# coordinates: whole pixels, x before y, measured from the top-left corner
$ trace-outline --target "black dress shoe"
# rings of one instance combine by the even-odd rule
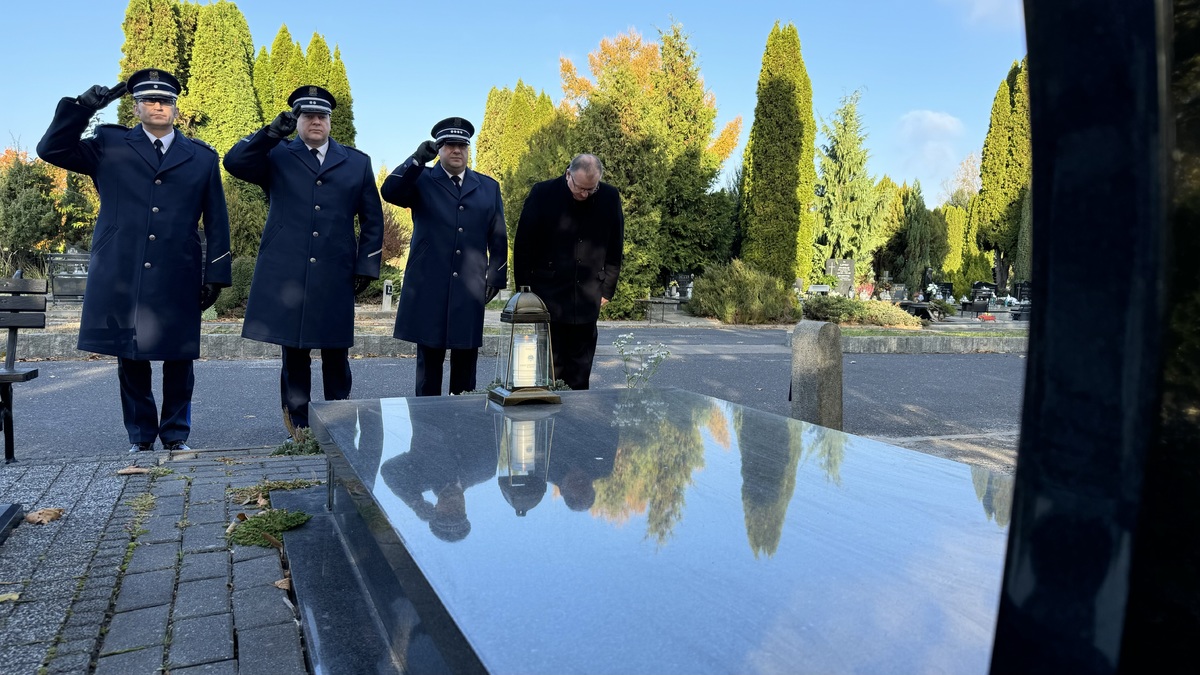
[[[133,442],[129,450],[130,453],[149,451],[153,450],[153,442]]]
[[[168,451],[177,452],[184,452],[192,450],[184,441],[172,441],[164,443],[164,449]]]

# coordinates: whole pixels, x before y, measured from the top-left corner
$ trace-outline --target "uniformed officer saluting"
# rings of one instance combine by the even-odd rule
[[[208,145],[186,137],[173,128],[180,85],[175,77],[163,70],[145,68],[112,88],[96,85],[77,97],[60,100],[52,124],[37,146],[38,156],[51,164],[92,177],[101,200],[94,233],[78,343],[78,349],[117,356],[123,418],[134,451],[151,450],[157,437],[168,450],[187,450],[194,379],[193,360],[199,357],[200,315],[230,283],[229,226],[216,151]],[[99,125],[93,138],[81,139],[91,117],[128,90],[135,100],[134,113],[142,122],[132,129],[117,125]],[[163,361],[163,401],[160,418],[152,392],[150,361]],[[198,224],[202,220],[207,260],[202,254]]]
[[[243,325],[242,337],[282,345],[281,396],[285,426],[295,438],[297,429],[307,427],[311,390],[310,349],[321,349],[324,398],[330,400],[348,399],[353,382],[347,353],[354,340],[354,297],[379,275],[383,235],[382,206],[368,155],[330,139],[330,117],[337,104],[334,96],[320,86],[297,87],[288,100],[293,109],[279,113],[271,123],[234,146],[225,156],[224,167],[234,176],[261,186],[269,197],[270,207],[262,238]],[[359,234],[356,239],[354,218],[358,216]],[[297,139],[283,140],[298,129]]]
[[[387,177],[380,191],[385,201],[411,209],[414,223],[411,248],[403,282],[393,337],[417,344],[416,396],[441,395],[442,371],[446,348],[451,350],[449,394],[475,390],[478,349],[482,344],[484,305],[506,286],[507,243],[503,209],[498,183],[492,178],[466,168],[473,125],[465,119],[454,117],[439,121],[430,132],[435,140],[422,142],[416,152]],[[425,164],[436,157],[441,159],[436,167],[426,168]]]

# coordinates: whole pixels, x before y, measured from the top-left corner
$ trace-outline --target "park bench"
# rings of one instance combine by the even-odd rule
[[[960,315],[964,315],[968,312],[974,313],[974,317],[978,318],[980,314],[987,313],[989,312],[989,302],[985,299],[983,300],[976,300],[962,303],[960,309]]]
[[[659,307],[659,323],[665,323],[665,317],[669,306],[672,311],[679,307],[681,301],[677,298],[655,297],[636,299],[635,302],[646,305],[646,313],[648,324],[652,324],[654,321],[653,316],[655,307]]]
[[[3,367],[0,371],[0,424],[3,428],[5,463],[15,462],[13,432],[13,383],[30,381],[38,376],[38,369],[17,369],[15,363],[19,328],[44,328],[47,287],[46,279],[23,279],[19,269],[13,278],[0,279],[0,326],[9,329]]]
[[[69,253],[51,254],[47,255],[50,277],[50,291],[55,305],[64,302],[82,302],[86,288],[87,278],[87,270],[90,259],[90,253]]]

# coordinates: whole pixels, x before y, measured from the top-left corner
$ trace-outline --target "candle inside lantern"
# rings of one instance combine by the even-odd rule
[[[520,420],[512,422],[510,440],[510,471],[512,475],[531,475],[535,470],[535,455],[536,423],[532,421]]]
[[[512,380],[514,387],[531,387],[536,385],[537,346],[530,335],[522,336],[521,342],[514,343],[512,361],[513,375]]]

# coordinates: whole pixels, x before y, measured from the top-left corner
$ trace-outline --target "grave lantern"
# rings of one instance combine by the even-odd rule
[[[497,480],[501,491],[507,503],[514,508],[517,516],[525,516],[527,512],[538,505],[547,491],[548,472],[554,426],[554,415],[558,409],[554,407],[537,406],[520,408],[506,408],[502,415],[496,415],[500,472]]]
[[[501,313],[501,331],[495,381],[497,385],[489,391],[489,398],[504,406],[531,402],[560,403],[561,398],[550,390],[553,380],[553,365],[549,329],[550,315],[543,301],[524,286],[511,297]]]

